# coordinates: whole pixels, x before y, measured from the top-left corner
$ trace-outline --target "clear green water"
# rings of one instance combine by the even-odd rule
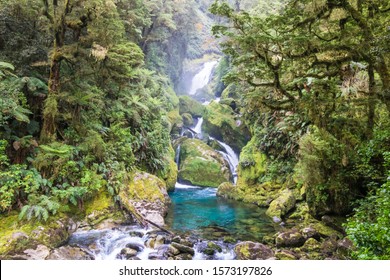
[[[232,237],[238,240],[244,240],[261,241],[263,236],[275,232],[273,224],[265,214],[265,210],[254,205],[250,205],[235,201],[217,197],[215,188],[177,188],[170,195],[172,202],[168,215],[165,220],[169,228],[176,232],[189,233],[201,237],[209,239],[216,239],[228,236]]]

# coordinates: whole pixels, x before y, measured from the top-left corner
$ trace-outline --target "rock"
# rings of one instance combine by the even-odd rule
[[[205,107],[200,103],[189,96],[180,96],[179,99],[179,111],[180,115],[186,114],[190,114],[193,117],[198,117],[198,118],[203,116],[205,111]]]
[[[129,243],[126,245],[126,248],[132,249],[138,251],[136,252],[140,252],[144,250],[144,249],[143,245],[139,244]]]
[[[187,182],[193,185],[209,187],[217,187],[222,183],[230,180],[232,174],[231,174],[228,162],[224,159],[222,155],[200,140],[196,139],[186,139],[181,145],[180,161],[179,176],[178,175],[180,181]]]
[[[174,257],[175,260],[192,260],[193,255],[191,254],[181,253],[183,254],[180,254]]]
[[[317,231],[320,236],[324,238],[332,237],[332,236],[338,239],[339,239],[343,238],[343,234],[336,230],[330,227],[325,225],[321,222],[315,222],[311,224],[310,223],[310,227]]]
[[[155,246],[156,247],[158,247],[164,244],[166,239],[165,236],[159,235],[156,237]]]
[[[33,260],[44,260],[48,257],[50,253],[50,249],[47,247],[43,245],[38,245],[36,249],[35,250],[31,249],[28,249],[23,252],[28,256],[28,259]]]
[[[129,259],[136,256],[138,252],[137,250],[130,248],[123,248],[120,253],[120,255],[124,257],[125,259]]]
[[[129,235],[132,237],[137,237],[142,238],[144,235],[144,233],[136,231],[132,231],[128,233],[130,234]]]
[[[348,238],[343,238],[343,239],[338,241],[337,244],[337,253],[343,257],[348,257],[352,251],[353,252],[355,249],[355,247],[352,241]]]
[[[173,134],[180,135],[180,132],[183,126],[183,120],[180,114],[178,109],[177,109],[170,111],[167,115],[169,124],[169,128],[168,129],[172,135]]]
[[[241,151],[246,144],[250,138],[250,134],[246,126],[242,122],[238,120],[239,116],[235,114],[235,113],[229,105],[221,104],[217,102],[213,101],[206,108],[204,116],[204,121],[203,125],[204,131],[213,137],[231,146],[233,150],[237,152]]]
[[[150,260],[163,260],[165,259],[164,256],[163,256],[157,252],[151,252],[153,253],[149,253],[148,258]]]
[[[183,253],[189,254],[193,256],[195,253],[194,249],[190,247],[174,242],[172,242],[171,245],[172,246],[179,250],[182,254]]]
[[[160,226],[164,226],[164,218],[167,212],[167,208],[170,202],[170,200],[166,188],[165,182],[153,175],[143,172],[136,171],[133,175],[133,179],[129,186],[120,190],[119,195],[122,205],[137,218],[140,219],[139,215],[144,219],[146,219]],[[144,222],[142,219],[140,222]]]
[[[297,260],[298,258],[292,251],[284,250],[280,251],[275,253],[275,257],[279,260]]]
[[[181,243],[181,237],[180,236],[176,236],[172,238],[172,242]]]
[[[276,199],[272,201],[267,211],[266,210],[266,215],[272,218],[275,217],[280,218],[284,216],[291,210],[295,207],[296,200],[294,195],[292,191],[288,189],[284,189]]]
[[[301,233],[300,233],[295,229],[293,229],[288,231],[284,232],[278,234],[275,240],[276,246],[279,247],[299,247],[303,245],[305,241],[305,240]]]
[[[176,256],[180,254],[180,251],[178,249],[171,245],[169,245],[167,251],[168,255],[171,256]]]
[[[217,252],[222,252],[222,248],[218,245],[211,241],[207,243],[207,247],[202,250],[202,254],[203,253],[210,256],[215,254]]]
[[[225,236],[223,239],[224,243],[228,243],[233,244],[237,242],[237,239],[231,236]]]
[[[92,260],[95,258],[94,257],[83,251],[80,248],[68,246],[64,246],[54,250],[47,258],[49,260]]]
[[[313,238],[319,241],[321,237],[317,230],[310,226],[303,228],[301,231],[304,238],[307,239]]]
[[[319,250],[321,247],[321,243],[315,239],[313,238],[308,238],[305,243],[302,247],[302,250],[306,252],[319,251]]]
[[[54,248],[60,246],[66,242],[72,232],[69,230],[72,230],[74,223],[70,218],[63,214],[49,217],[49,219],[44,223],[37,221],[19,221],[17,212],[12,212],[8,214],[3,214],[0,219],[0,258],[5,259],[15,255],[25,256],[22,258],[29,258],[29,255],[24,255],[24,251],[30,249],[35,250],[38,245],[43,245],[49,248]]]
[[[167,192],[172,191],[175,189],[175,185],[177,181],[178,175],[178,167],[174,159],[175,157],[175,153],[171,145],[169,148],[170,152],[170,156],[166,156],[164,159],[165,168],[161,169],[158,173],[158,177],[163,179],[165,181]]]
[[[233,199],[235,196],[236,198],[236,186],[235,186],[230,182],[224,182],[218,186],[217,196],[222,197],[226,199]]]
[[[337,245],[337,241],[333,238],[328,238],[322,243],[321,248],[322,253],[329,256],[333,255],[336,252],[338,244]]]
[[[245,242],[238,243],[235,247],[234,250],[237,256],[237,259],[242,260],[265,260],[274,257],[274,252],[270,248],[263,244],[249,241]]]
[[[188,113],[186,113],[182,114],[182,116],[183,122],[185,126],[190,127],[194,125],[194,121],[192,115]]]

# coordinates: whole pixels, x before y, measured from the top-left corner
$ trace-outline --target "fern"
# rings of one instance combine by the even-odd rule
[[[53,197],[49,197],[45,195],[35,196],[37,195],[30,195],[29,198],[29,204],[23,206],[19,215],[19,220],[26,219],[29,221],[33,219],[47,221],[50,215],[55,215],[60,207],[60,204]]]

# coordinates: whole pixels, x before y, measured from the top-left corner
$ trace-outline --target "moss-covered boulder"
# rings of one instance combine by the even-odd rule
[[[187,113],[186,113],[182,114],[182,116],[183,122],[185,126],[190,127],[194,125],[194,120],[191,114]]]
[[[276,238],[275,241],[277,247],[298,247],[302,246],[305,242],[305,239],[301,233],[296,229],[292,229],[285,232],[279,233]]]
[[[238,261],[239,260],[265,260],[274,257],[274,253],[272,249],[263,244],[249,241],[245,242],[241,242],[236,245],[234,249],[235,254],[236,253]]]
[[[0,259],[9,259],[16,255],[21,255],[25,256],[25,259],[28,259],[28,254],[23,252],[30,249],[37,249],[38,245],[43,245],[49,248],[54,248],[59,246],[65,242],[76,228],[73,220],[64,215],[59,215],[54,217],[50,217],[46,222],[32,221],[29,222],[25,221],[19,221],[18,217],[18,213],[14,212],[8,213],[10,214],[0,216]]]
[[[276,199],[272,201],[269,207],[266,212],[266,215],[272,218],[276,217],[280,219],[280,218],[284,216],[295,207],[296,200],[294,195],[292,191],[288,189],[284,189],[286,190],[281,191],[279,195]]]
[[[180,115],[186,114],[187,113],[191,115],[193,117],[201,117],[203,116],[205,111],[205,107],[199,102],[188,96],[180,96],[179,99],[179,111]]]
[[[140,222],[150,221],[160,226],[164,226],[164,218],[167,212],[167,206],[169,205],[170,201],[167,191],[165,182],[156,176],[143,172],[136,171],[133,175],[133,179],[127,187],[121,189],[119,195],[122,205]]]
[[[187,139],[182,143],[180,157],[179,180],[193,185],[209,187],[217,187],[222,183],[230,180],[232,175],[230,171],[228,163],[224,159],[221,154],[217,152],[203,142],[197,139]]]
[[[221,104],[217,102],[213,101],[206,107],[206,111],[204,115],[204,120],[203,127],[204,131],[213,137],[228,144],[234,151],[239,152],[245,146],[249,139],[249,133],[246,127],[229,105]]]
[[[167,118],[169,125],[169,132],[172,134],[179,134],[180,136],[180,132],[184,124],[183,123],[183,119],[181,115],[179,114],[179,110],[173,110],[169,112],[168,111]]]
[[[253,185],[259,182],[260,178],[265,175],[266,170],[267,166],[267,159],[265,155],[256,147],[256,139],[254,136],[249,143],[243,148],[240,155],[240,159],[238,169],[238,185]]]
[[[164,161],[165,167],[158,172],[158,177],[164,180],[166,184],[167,191],[173,191],[175,187],[175,185],[177,181],[178,171],[178,167],[175,161],[175,152],[171,144],[169,147],[169,153],[164,157]]]

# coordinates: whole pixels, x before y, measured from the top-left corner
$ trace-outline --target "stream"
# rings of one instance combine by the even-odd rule
[[[165,219],[167,229],[181,236],[186,236],[192,240],[190,243],[194,251],[191,259],[235,259],[234,244],[240,241],[262,241],[263,236],[275,232],[273,224],[265,214],[265,210],[253,205],[218,197],[216,188],[186,185],[177,182],[174,191],[169,194],[172,202],[168,210],[168,214]],[[143,228],[137,225],[131,225],[102,230],[78,231],[71,236],[68,245],[80,247],[84,251],[91,255],[96,259],[123,259],[123,250],[132,250],[135,255],[131,259],[160,259],[168,254],[171,238],[153,228]],[[209,83],[213,69],[217,65],[217,61],[205,63],[201,71],[193,78],[190,95],[194,94]],[[228,163],[233,176],[232,183],[236,184],[237,178],[236,172],[239,161],[239,157],[230,146],[216,139],[210,138],[218,143],[220,147],[218,151]],[[202,139],[202,130],[203,118],[199,118],[195,126],[190,129],[193,136]],[[203,252],[210,240],[217,244],[221,249],[210,256]],[[180,144],[176,151],[176,162],[179,163],[180,153]],[[162,244],[150,246],[151,242],[156,242],[160,240]],[[226,242],[227,238],[231,241]]]

